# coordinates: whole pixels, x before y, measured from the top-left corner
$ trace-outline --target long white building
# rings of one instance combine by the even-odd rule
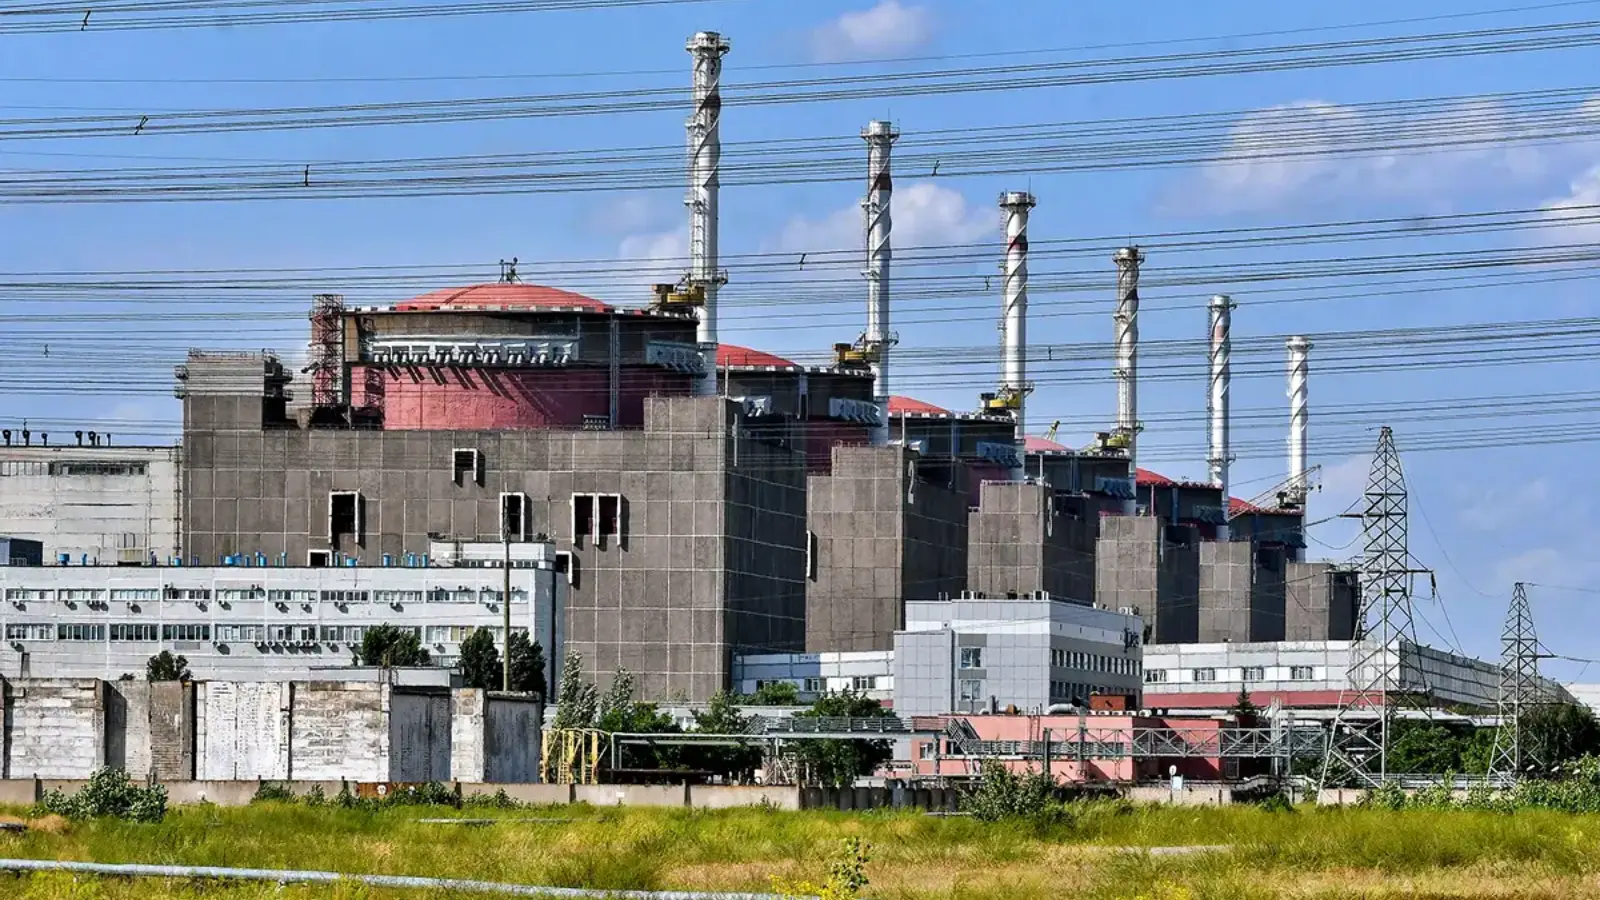
[[[461,641],[478,627],[503,635],[504,574],[501,544],[439,544],[425,566],[311,568],[264,566],[151,567],[84,566],[0,567],[1,676],[116,679],[126,673],[142,679],[147,660],[164,649],[185,656],[196,679],[240,681],[338,678],[333,669],[350,666],[367,628],[386,623],[414,629],[438,666],[455,665]],[[513,630],[529,629],[545,651],[548,685],[564,641],[562,617],[567,586],[550,543],[512,544],[511,610]]]
[[[181,451],[178,447],[106,446],[97,434],[94,443],[77,444],[73,434],[58,434],[49,446],[40,446],[43,434],[30,434],[30,446],[21,446],[22,434],[14,430],[8,443],[0,444],[0,534],[40,541],[44,546],[45,565],[56,565],[64,557],[73,565],[147,565],[168,563],[181,553],[180,489]]]

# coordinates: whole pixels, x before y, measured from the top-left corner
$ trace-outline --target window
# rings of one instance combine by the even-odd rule
[[[268,590],[268,600],[277,603],[310,603],[316,599],[316,592],[308,590]]]
[[[215,592],[216,598],[220,601],[242,601],[259,600],[265,598],[265,591],[258,587],[248,587],[244,588],[218,588]]]
[[[316,642],[318,633],[318,626],[311,624],[279,624],[267,626],[267,639],[274,642],[303,643]]]
[[[54,599],[54,590],[48,589],[8,588],[5,592],[5,600],[14,602],[25,601],[48,601]]]
[[[166,593],[167,599],[177,601],[205,601],[211,599],[211,590],[204,588],[182,588],[168,587]]]
[[[976,669],[983,668],[983,648],[973,647],[960,648],[959,655],[959,669]]]
[[[5,630],[6,639],[14,641],[47,641],[54,640],[56,636],[54,626],[43,623],[32,623],[28,624],[7,624]]]
[[[557,551],[554,564],[554,571],[559,574],[564,574],[569,586],[576,586],[578,581],[578,560],[571,551]]]
[[[58,598],[63,601],[83,602],[101,599],[103,592],[97,589],[67,588],[58,589]]]
[[[329,543],[337,547],[341,537],[349,535],[356,545],[364,545],[364,499],[360,492],[335,491],[329,493]]]
[[[1241,679],[1245,682],[1259,682],[1265,680],[1265,672],[1264,667],[1256,666],[1247,666],[1242,668],[1241,673]]]
[[[877,676],[852,676],[852,689],[857,691],[874,690],[877,688]]]
[[[531,512],[531,500],[524,492],[500,493],[501,522],[500,533],[501,540],[525,541],[529,539]]]
[[[817,557],[818,547],[818,541],[815,532],[807,530],[806,539],[805,578],[814,581],[818,578],[818,561]]]
[[[107,632],[107,626],[99,624],[74,624],[57,624],[57,639],[69,641],[105,641]]]
[[[1063,650],[1053,649],[1050,652],[1050,665],[1054,667],[1064,667],[1065,663],[1065,654]]]
[[[111,624],[110,629],[110,640],[114,642],[121,641],[154,641],[158,640],[156,624]]]
[[[809,677],[804,679],[803,692],[815,694],[822,693],[826,690],[825,681],[819,677]]]
[[[579,543],[580,539],[594,536],[594,496],[587,494],[574,494],[571,499],[572,515],[572,534],[574,543]]]
[[[112,588],[110,592],[110,600],[115,601],[131,602],[154,601],[158,599],[158,590],[153,588],[145,589],[122,589]]]
[[[964,679],[959,682],[959,702],[964,711],[969,711],[982,702],[983,684],[981,680]]]
[[[616,494],[600,494],[596,499],[598,510],[598,533],[601,538],[620,535],[622,531],[622,511],[623,505],[621,496]]]
[[[49,463],[49,474],[55,476],[144,476],[147,471],[147,464],[142,462],[84,461],[61,461]]]
[[[42,476],[48,474],[49,470],[46,463],[42,461],[6,460],[0,462],[0,476]]]
[[[489,587],[482,587],[479,592],[479,601],[486,604],[498,604],[501,600],[503,593],[501,590]]]
[[[433,625],[426,628],[425,642],[431,644],[437,644],[460,643],[465,640],[476,630],[476,626],[466,625]]]
[[[345,590],[323,590],[320,595],[322,602],[340,604],[364,604],[369,602],[370,595],[368,591]]]
[[[332,567],[332,555],[331,551],[323,550],[308,550],[307,563],[308,567]]]
[[[1192,671],[1193,682],[1212,682],[1216,681],[1216,672],[1214,668],[1197,668]]]
[[[574,494],[571,499],[572,509],[572,525],[573,543],[578,544],[585,537],[598,538],[602,543],[606,537],[623,535],[624,531],[624,502],[619,494]]]
[[[323,625],[321,629],[321,639],[325,642],[336,642],[359,643],[363,638],[367,627],[354,625],[338,626]]]
[[[165,641],[210,641],[211,626],[207,624],[163,624],[161,628],[161,638]]]
[[[1144,681],[1147,683],[1163,683],[1167,681],[1167,674],[1166,670],[1156,669],[1149,669],[1144,671]]]
[[[1291,680],[1303,681],[1308,680],[1313,680],[1315,676],[1314,671],[1314,667],[1308,666],[1291,666],[1289,676]]]
[[[374,602],[379,604],[392,605],[424,602],[424,592],[412,590],[378,590],[373,593]],[[431,592],[428,596],[428,601],[435,601]],[[441,596],[440,600],[447,599]]]
[[[264,626],[249,624],[243,625],[217,625],[215,629],[216,640],[223,643],[234,642],[256,642],[263,639],[265,632]]]
[[[479,485],[483,484],[483,461],[479,450],[457,448],[452,451],[452,470],[454,483],[459,486],[471,482]]]

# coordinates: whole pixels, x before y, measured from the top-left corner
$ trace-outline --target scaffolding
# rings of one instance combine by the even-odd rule
[[[330,407],[339,405],[341,398],[341,386],[344,355],[344,302],[341,294],[319,294],[314,297],[310,316],[311,334],[308,365],[303,371],[310,374],[313,407]]]
[[[592,785],[600,783],[600,771],[610,745],[611,735],[596,729],[549,729],[542,734],[541,775],[544,783]]]

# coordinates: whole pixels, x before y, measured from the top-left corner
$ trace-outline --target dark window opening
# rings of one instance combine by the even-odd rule
[[[568,551],[558,551],[555,558],[554,571],[559,574],[564,574],[569,586],[576,586],[578,577],[578,561],[574,554]]]
[[[531,502],[528,497],[521,493],[505,493],[500,495],[501,503],[501,540],[527,541],[528,537]]]
[[[594,535],[595,499],[594,495],[578,494],[572,496],[573,534],[574,541]]]
[[[332,555],[331,551],[323,550],[313,550],[308,552],[308,567],[330,567],[332,564]]]
[[[620,495],[598,495],[597,499],[598,507],[598,532],[601,537],[613,536],[621,533],[622,504]]]
[[[452,455],[452,461],[453,481],[457,486],[464,485],[470,482],[481,485],[483,481],[482,457],[477,449],[455,449]]]
[[[330,544],[337,546],[342,536],[351,536],[356,544],[364,543],[363,532],[362,498],[359,492],[330,492],[329,535]]]

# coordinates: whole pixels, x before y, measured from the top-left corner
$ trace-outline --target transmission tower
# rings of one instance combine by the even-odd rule
[[[1416,638],[1411,597],[1413,577],[1419,570],[1411,568],[1407,540],[1407,493],[1400,458],[1389,426],[1382,429],[1369,473],[1362,514],[1364,549],[1360,565],[1361,595],[1350,652],[1349,687],[1341,692],[1340,707],[1330,728],[1321,777],[1322,788],[1353,780],[1358,786],[1376,787],[1386,779],[1393,703],[1415,692],[1426,693],[1426,685],[1416,664]]]
[[[1521,740],[1521,719],[1526,711],[1540,702],[1541,694],[1538,670],[1538,641],[1524,583],[1515,584],[1515,588],[1502,633],[1502,664],[1498,703],[1499,726],[1496,733],[1489,771],[1489,776],[1515,780],[1523,770],[1525,762],[1532,762]]]

